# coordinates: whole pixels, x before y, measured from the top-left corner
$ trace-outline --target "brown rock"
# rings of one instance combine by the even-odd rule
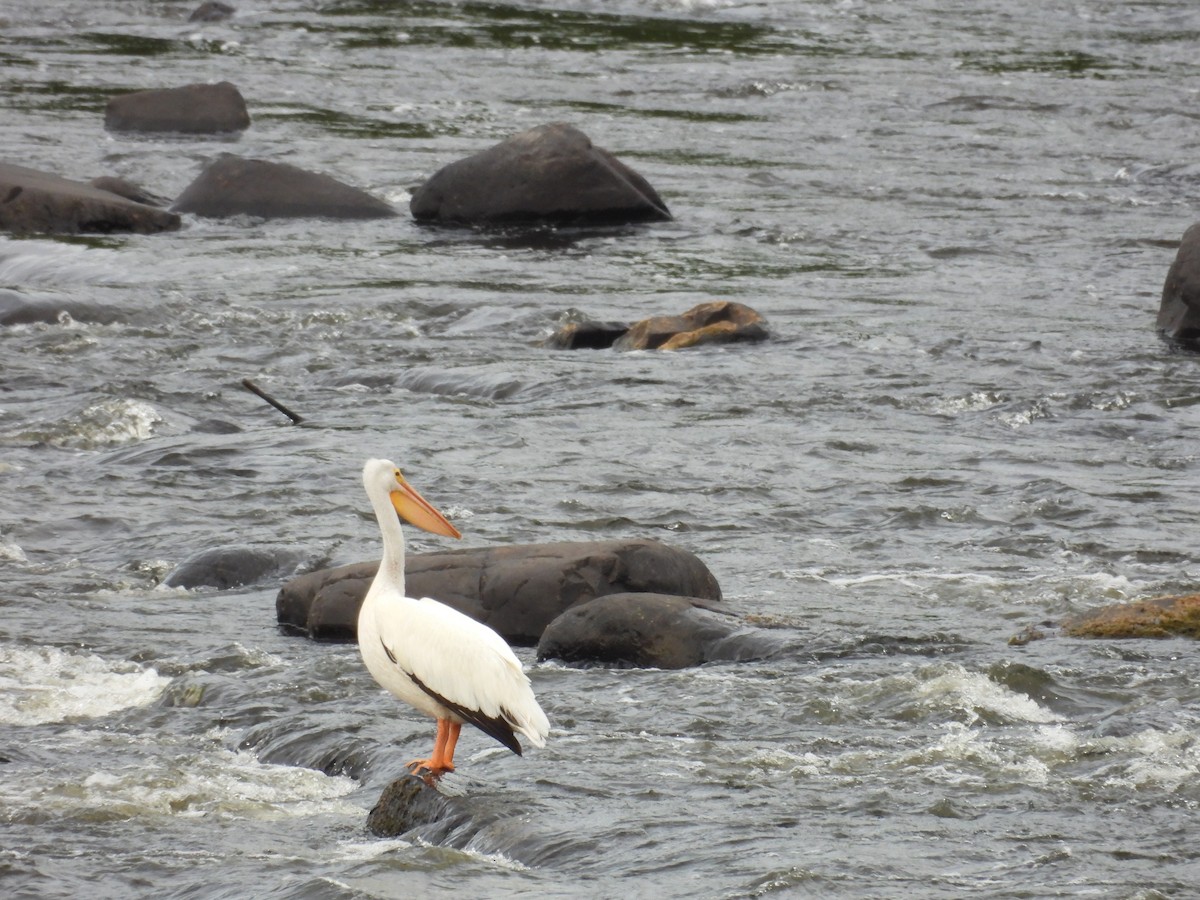
[[[635,350],[654,349],[673,350],[705,344],[766,340],[769,336],[765,320],[756,310],[738,303],[723,301],[714,301],[698,305],[678,316],[663,316],[642,320],[631,327],[613,346],[619,350]]]
[[[568,607],[609,593],[646,592],[691,596],[714,602],[721,598],[720,586],[706,566],[691,553],[651,540],[573,542],[489,547],[410,555],[406,563],[406,589],[410,596],[431,596],[489,625],[510,643],[535,644],[548,624]],[[354,640],[358,610],[377,568],[377,561],[323,570],[289,580],[282,586],[276,601],[278,622],[318,640]]]
[[[1104,607],[1064,622],[1062,630],[1068,636],[1094,638],[1156,638],[1179,637],[1200,638],[1200,593],[1148,599]]]

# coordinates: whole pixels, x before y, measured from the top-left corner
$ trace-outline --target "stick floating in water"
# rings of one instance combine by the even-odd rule
[[[279,402],[267,394],[249,379],[246,378],[241,381],[243,386],[289,418],[294,424],[298,424],[303,421],[303,417],[295,413]]]

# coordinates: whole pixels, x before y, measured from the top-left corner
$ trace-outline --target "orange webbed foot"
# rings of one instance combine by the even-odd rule
[[[418,759],[410,762],[406,765],[411,774],[417,774],[423,770],[432,775],[439,776],[448,772],[454,771],[455,766],[451,763],[438,764],[432,759]]]

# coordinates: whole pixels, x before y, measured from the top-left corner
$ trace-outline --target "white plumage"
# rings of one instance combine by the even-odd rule
[[[404,540],[400,517],[429,532],[457,538],[461,534],[405,480],[398,467],[388,460],[371,459],[364,466],[363,481],[381,530],[384,548],[380,566],[360,610],[357,627],[359,647],[366,666],[377,682],[398,698],[438,720],[438,732],[432,756],[409,764],[437,774],[454,769],[453,754],[462,723],[470,722],[517,753],[522,752],[514,733],[522,734],[537,747],[544,747],[550,724],[536,700],[519,660],[504,640],[493,629],[431,598],[414,599],[406,596],[404,576]]]

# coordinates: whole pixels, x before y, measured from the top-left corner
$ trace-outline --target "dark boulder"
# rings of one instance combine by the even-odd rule
[[[637,323],[613,344],[616,350],[643,350],[647,349],[674,350],[710,344],[763,341],[769,337],[765,319],[756,311],[742,304],[726,301],[715,301],[695,306],[681,315],[653,317]]]
[[[587,321],[570,323],[557,330],[543,342],[542,346],[552,349],[608,349],[630,329],[626,323]]]
[[[785,642],[767,632],[748,627],[738,616],[718,610],[696,598],[649,593],[623,593],[606,595],[569,608],[547,626],[537,647],[538,660],[554,659],[575,663],[679,669],[714,661],[762,658],[779,651]]]
[[[1065,621],[1062,626],[1063,634],[1073,637],[1102,638],[1160,638],[1177,637],[1200,638],[1200,593],[1153,598],[1105,606]]]
[[[376,804],[368,814],[367,827],[374,834],[381,837],[396,837],[443,823],[462,824],[469,816],[464,811],[455,809],[450,798],[444,796],[434,787],[431,779],[424,779],[415,775],[405,775],[392,782],[385,788]]]
[[[265,218],[302,218],[368,219],[396,216],[396,212],[388,203],[326,175],[307,171],[290,165],[223,155],[202,172],[187,188],[172,206],[173,211],[214,218],[244,215]]]
[[[135,202],[94,186],[11,164],[0,163],[0,230],[18,234],[41,233],[153,233],[179,228],[179,215],[141,203]]]
[[[234,587],[257,584],[294,574],[305,561],[300,553],[288,549],[230,546],[205,550],[190,556],[169,573],[163,584],[168,586],[189,588],[210,587],[223,590]]]
[[[227,4],[213,0],[203,3],[190,14],[189,21],[194,22],[207,22],[224,20],[234,15],[235,8]]]
[[[512,790],[496,791],[493,786],[478,783],[455,772],[438,779],[404,775],[388,785],[368,815],[367,828],[378,837],[400,837],[410,842],[503,857],[530,867],[544,866],[561,857],[566,849],[561,834],[548,838],[536,830],[536,818],[528,815],[535,798],[513,794]]]
[[[489,547],[409,555],[406,565],[406,589],[410,596],[431,596],[489,625],[510,642],[534,645],[550,622],[570,606],[610,593],[647,592],[692,596],[719,602],[721,589],[709,569],[692,553],[651,540],[602,542],[571,542]],[[316,639],[354,640],[358,610],[377,568],[377,561],[323,570],[292,579],[282,586],[276,601],[278,623]]]
[[[445,166],[414,192],[409,208],[417,221],[448,224],[471,225],[547,224],[584,226],[663,221],[672,219],[664,202],[646,180],[607,151],[594,146],[586,135],[570,125],[558,123],[540,126],[518,134],[482,152]]]
[[[173,132],[191,134],[216,134],[242,131],[250,125],[250,119],[244,99],[236,86],[228,82],[214,84],[193,84],[175,88],[145,90],[119,95],[110,99],[106,107],[105,128],[112,131],[137,132]]]
[[[1195,348],[1200,348],[1200,222],[1189,228],[1183,235],[1177,254],[1169,270],[1165,281],[1156,325],[1159,332],[1168,339]]]

